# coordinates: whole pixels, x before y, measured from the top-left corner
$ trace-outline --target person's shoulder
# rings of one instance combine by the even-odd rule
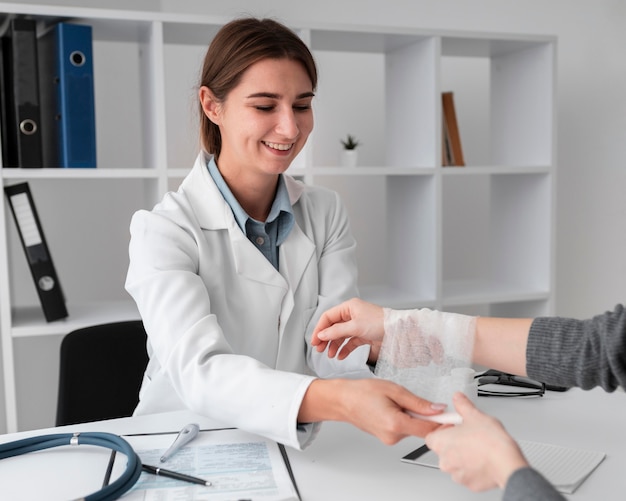
[[[181,231],[192,234],[199,233],[203,227],[214,227],[212,216],[221,212],[217,211],[211,211],[211,206],[207,205],[215,202],[216,198],[207,193],[207,188],[210,184],[210,176],[206,170],[204,158],[199,156],[194,165],[176,190],[172,190],[165,193],[159,202],[154,205],[152,209],[140,209],[132,216],[131,228],[143,231],[153,231],[157,233],[177,233]]]
[[[153,229],[160,228],[160,231],[165,231],[165,228],[180,228],[189,226],[195,220],[194,213],[188,198],[183,189],[175,191],[166,192],[160,201],[154,205],[153,209],[141,209],[135,212],[132,217],[131,224],[131,228],[143,227],[144,229],[151,228]]]

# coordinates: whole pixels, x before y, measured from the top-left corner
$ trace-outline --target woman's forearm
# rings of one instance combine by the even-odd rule
[[[332,420],[348,422],[377,437],[385,444],[393,444],[408,436],[424,436],[440,425],[412,417],[405,411],[410,411],[416,414],[429,415],[437,414],[445,409],[445,405],[430,402],[414,395],[405,388],[390,381],[374,378],[367,379],[316,379],[309,386],[300,406],[298,421],[302,423]]]
[[[517,319],[480,317],[477,319],[473,355],[472,360],[479,365],[514,374],[526,375],[526,348],[529,332],[533,319]]]
[[[337,380],[333,380],[315,379],[309,386],[301,405],[298,416],[298,421],[302,423],[320,422],[327,420],[332,420],[339,421],[344,420],[345,412],[341,404],[341,399],[339,393],[341,390],[341,383]]]

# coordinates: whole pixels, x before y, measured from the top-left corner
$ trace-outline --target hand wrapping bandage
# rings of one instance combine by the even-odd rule
[[[375,370],[376,376],[393,381],[405,387],[415,394],[433,402],[445,403],[451,406],[452,395],[457,391],[462,391],[472,398],[476,394],[466,386],[472,383],[471,359],[476,325],[476,317],[427,309],[407,310],[396,310],[384,308],[384,327],[385,333]]]

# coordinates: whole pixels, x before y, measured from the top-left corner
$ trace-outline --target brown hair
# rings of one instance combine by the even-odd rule
[[[207,86],[218,101],[223,102],[231,90],[238,85],[245,70],[253,64],[264,59],[290,59],[301,63],[309,76],[314,91],[317,85],[317,70],[313,56],[304,42],[291,30],[282,24],[271,19],[242,18],[230,22],[223,26],[211,42],[204,60],[200,83],[200,87]],[[218,126],[209,120],[204,113],[200,102],[200,136],[201,144],[207,152],[219,156],[221,149],[221,136]]]

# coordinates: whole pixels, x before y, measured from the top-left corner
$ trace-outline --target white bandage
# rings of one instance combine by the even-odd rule
[[[384,326],[385,334],[380,351],[375,371],[376,376],[401,384],[415,394],[430,401],[451,404],[452,395],[457,391],[462,391],[471,397],[475,396],[471,363],[476,323],[476,317],[427,309],[407,310],[395,310],[384,308]]]

